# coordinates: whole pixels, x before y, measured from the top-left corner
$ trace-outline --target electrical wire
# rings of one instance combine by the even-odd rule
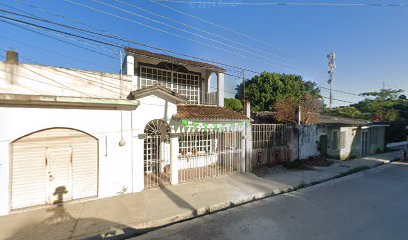
[[[272,67],[278,67],[276,66],[278,65],[267,62],[257,59],[259,58],[249,57],[249,56],[238,53],[210,44],[187,37],[159,28],[151,26],[147,24],[143,23],[124,17],[96,8],[90,6],[85,4],[80,3],[70,0],[63,0],[63,1],[79,6],[113,17],[126,21],[143,26],[144,27],[160,32],[168,34],[175,37],[194,42],[199,44],[205,46],[231,54],[236,56],[245,58],[253,60],[268,65]],[[286,67],[280,67],[280,69],[284,69],[290,71],[294,71],[293,69]]]
[[[202,4],[232,6],[305,6],[328,7],[408,7],[408,4],[400,3],[341,3],[319,2],[307,2],[303,3],[299,2],[254,2],[232,1],[201,1],[187,0],[189,1],[183,0],[153,0],[159,2],[176,3],[185,4]]]

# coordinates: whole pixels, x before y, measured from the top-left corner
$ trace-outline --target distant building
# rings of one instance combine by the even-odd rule
[[[378,123],[371,123],[367,120],[347,118],[343,117],[321,114],[318,119],[317,124],[318,128],[317,129],[319,138],[318,143],[320,152],[328,157],[343,160],[371,155],[384,151],[385,147],[385,128],[388,126]]]

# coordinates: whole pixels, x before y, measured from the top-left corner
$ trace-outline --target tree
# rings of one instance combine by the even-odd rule
[[[355,118],[364,119],[369,117],[366,115],[365,115],[355,107],[351,106],[341,106],[343,107],[339,107],[331,109],[325,109],[326,112],[333,115],[337,115],[351,118]]]
[[[311,124],[315,123],[317,119],[317,115],[319,104],[316,98],[309,94],[305,94],[301,101],[296,101],[293,97],[289,97],[285,99],[276,101],[274,105],[274,109],[275,113],[274,115],[276,121],[282,123],[289,122],[296,123],[298,118],[297,113],[300,106],[301,115],[301,123],[306,124]]]
[[[224,106],[238,112],[242,112],[244,107],[241,101],[242,100],[230,98],[225,98],[224,101]]]
[[[403,92],[405,91],[401,89],[396,90],[390,89],[381,89],[380,91],[376,92],[367,92],[359,94],[362,96],[373,97],[374,97],[378,100],[394,100],[398,99],[398,95]]]
[[[298,75],[264,72],[259,75],[254,76],[249,80],[245,82],[245,98],[251,102],[251,112],[266,111],[273,111],[275,103],[279,101],[293,101],[297,103],[301,103],[306,93],[316,98],[320,98],[320,91],[315,82],[303,81],[302,77]],[[237,92],[236,97],[238,99],[243,100],[244,96],[244,88],[242,83],[236,87]]]
[[[378,117],[381,121],[390,125],[386,131],[386,138],[387,142],[403,141],[407,139],[407,131],[405,128],[408,124],[408,101],[405,95],[400,94],[404,91],[400,89],[382,89],[377,92],[368,92],[360,94],[362,96],[368,97],[363,100],[350,106],[335,108],[327,111],[330,113],[348,117],[365,118],[371,120]]]

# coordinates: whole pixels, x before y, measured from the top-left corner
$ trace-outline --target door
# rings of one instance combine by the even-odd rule
[[[50,203],[51,204],[74,199],[93,198],[98,196],[98,140],[87,133],[78,130],[66,128],[52,128],[42,130],[28,134],[12,142],[12,159],[10,168],[11,178],[11,187],[10,191],[11,203],[11,210],[23,208]]]
[[[361,152],[362,156],[367,156],[368,154],[368,131],[366,130],[362,130],[361,135]]]
[[[169,142],[170,138],[169,134],[170,132],[170,127],[165,121],[161,120],[152,120],[146,125],[145,129],[146,137],[144,141],[144,184],[146,188],[165,185],[170,183],[170,146]]]
[[[66,147],[64,148],[48,148],[47,151],[46,161],[47,167],[46,182],[47,180],[47,202],[50,204],[55,204],[64,202],[72,199],[72,147]]]

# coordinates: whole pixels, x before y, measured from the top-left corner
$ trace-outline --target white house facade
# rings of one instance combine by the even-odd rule
[[[19,63],[17,53],[8,52],[6,61],[0,63],[0,216],[20,211],[62,202],[94,199],[141,191],[147,188],[179,183],[246,171],[246,150],[249,145],[246,132],[249,122],[245,115],[223,108],[224,90],[224,69],[213,65],[135,49],[127,48],[122,74],[114,74]],[[217,86],[211,87],[209,78],[214,73],[217,77]]]

